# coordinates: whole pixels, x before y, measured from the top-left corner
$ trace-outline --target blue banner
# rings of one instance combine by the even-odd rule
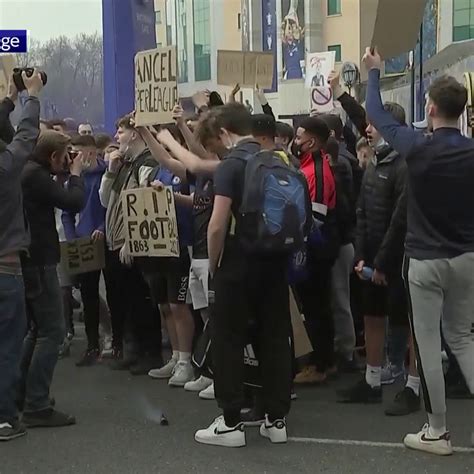
[[[276,0],[262,0],[262,31],[263,37],[262,39],[263,51],[272,52],[274,57],[274,67],[272,88],[265,92],[278,92],[278,86],[277,51],[277,28],[276,5]]]
[[[102,0],[103,6],[103,46],[104,68],[104,94],[105,128],[109,133],[115,133],[115,121],[120,117],[133,110],[134,106],[134,57],[137,52],[156,48],[154,0]]]

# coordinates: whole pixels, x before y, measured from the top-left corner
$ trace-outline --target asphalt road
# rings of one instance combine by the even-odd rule
[[[59,362],[53,386],[58,408],[76,415],[78,422],[76,426],[59,429],[32,429],[26,437],[0,445],[0,474],[42,473],[88,474],[211,473],[358,473],[449,474],[474,473],[474,450],[455,453],[453,457],[443,458],[406,450],[399,444],[408,430],[418,431],[424,420],[423,413],[403,418],[385,418],[382,406],[353,406],[336,404],[335,390],[351,381],[347,378],[329,383],[324,387],[297,390],[299,398],[293,405],[288,421],[290,437],[297,438],[282,446],[273,446],[259,435],[256,429],[247,429],[247,447],[235,450],[202,446],[194,442],[193,435],[196,429],[207,426],[218,413],[215,402],[203,401],[181,389],[169,389],[165,382],[152,380],[148,377],[135,377],[123,372],[113,372],[103,365],[79,369],[73,365],[85,342],[78,340],[73,343],[72,357]],[[469,447],[470,419],[468,401],[449,402],[449,418],[454,446]],[[158,422],[162,410],[169,418],[169,426],[160,426]],[[395,387],[385,391],[385,400],[390,401]],[[349,441],[363,441],[362,445]]]

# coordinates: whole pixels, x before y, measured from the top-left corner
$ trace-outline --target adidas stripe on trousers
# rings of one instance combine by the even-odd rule
[[[414,340],[426,411],[436,415],[446,413],[445,385],[442,367],[441,350],[441,324],[445,340],[458,362],[470,392],[474,394],[474,337],[471,332],[474,321],[474,253],[467,253],[451,259],[419,260],[405,258],[404,266],[404,277],[408,295],[410,319],[414,333]]]

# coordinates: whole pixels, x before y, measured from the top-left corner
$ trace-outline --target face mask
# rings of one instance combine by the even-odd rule
[[[297,142],[293,142],[291,149],[291,153],[297,158],[299,159],[304,152],[303,149],[304,145],[305,145],[313,140],[308,140],[308,141],[298,144],[295,143]]]

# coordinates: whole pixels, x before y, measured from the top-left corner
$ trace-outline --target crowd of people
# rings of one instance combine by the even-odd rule
[[[406,435],[405,446],[445,456],[453,452],[446,424],[446,396],[472,398],[474,391],[474,341],[471,333],[474,311],[474,190],[474,146],[471,139],[461,135],[457,122],[467,103],[467,90],[452,77],[437,78],[429,88],[427,111],[429,128],[421,134],[407,125],[405,111],[399,104],[381,101],[379,81],[381,61],[377,51],[367,50],[364,60],[369,72],[365,109],[340,86],[337,72],[328,81],[345,114],[315,114],[301,119],[296,127],[277,121],[262,91],[257,94],[264,113],[254,115],[248,106],[235,101],[236,87],[227,105],[217,94],[196,94],[196,112],[190,116],[178,104],[174,110],[175,123],[152,127],[136,127],[133,112],[118,119],[115,137],[95,133],[87,122],[71,133],[64,121],[40,121],[39,95],[43,85],[39,74],[23,75],[26,91],[19,123],[15,131],[8,119],[19,94],[13,82],[0,108],[0,440],[10,440],[26,434],[26,428],[74,425],[75,417],[57,410],[50,389],[56,364],[74,338],[73,286],[80,288],[88,346],[75,365],[87,368],[107,358],[109,368],[167,380],[169,385],[198,393],[201,399],[216,400],[223,414],[194,435],[198,443],[235,447],[246,445],[245,427],[260,426],[260,434],[274,443],[287,442],[286,418],[299,385],[326,383],[338,374],[364,372],[359,381],[338,393],[340,403],[381,404],[383,386],[404,378],[406,384],[384,411],[389,416],[403,416],[420,410],[422,397],[429,422],[418,433]],[[170,186],[174,193],[179,241],[179,257],[133,257],[128,253],[121,196],[123,191],[149,186],[159,192]],[[71,277],[60,262],[60,243],[85,237],[104,246],[105,268]],[[289,300],[295,299],[313,349],[307,356],[296,359]],[[449,361],[449,371],[443,370],[443,358]]]

